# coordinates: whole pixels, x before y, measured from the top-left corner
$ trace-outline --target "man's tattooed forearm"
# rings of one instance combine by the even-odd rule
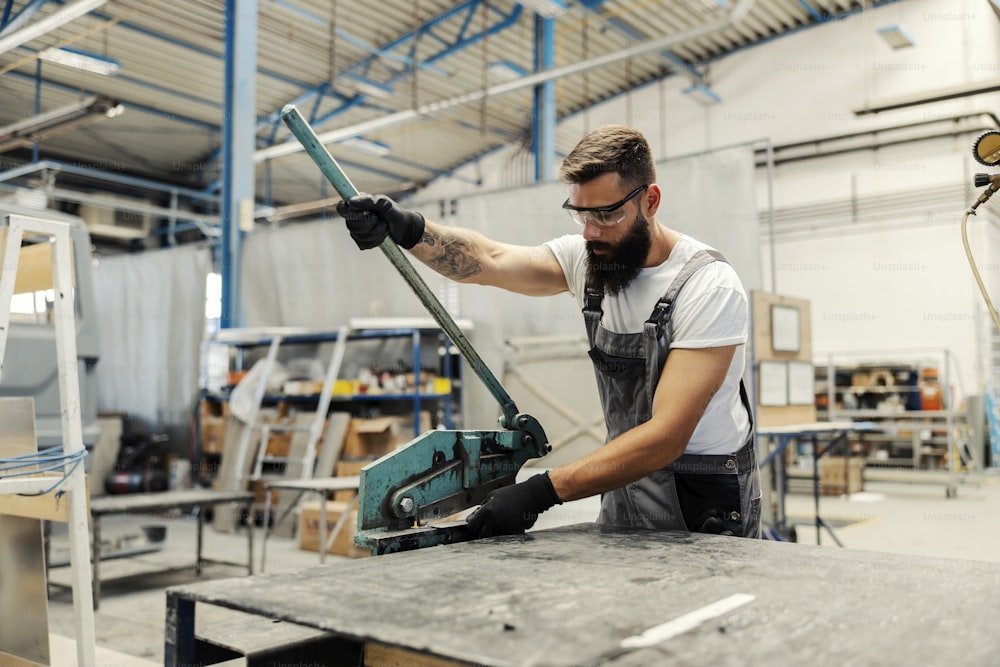
[[[466,241],[454,235],[439,235],[426,231],[421,238],[421,244],[436,248],[437,252],[431,257],[425,260],[428,264],[447,277],[458,280],[464,279],[481,273],[482,268],[474,253]]]

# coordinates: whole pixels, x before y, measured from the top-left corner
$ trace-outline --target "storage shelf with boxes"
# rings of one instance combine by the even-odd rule
[[[353,457],[352,446],[357,432],[364,431],[371,439],[391,428],[393,441],[405,435],[400,429],[412,428],[412,438],[433,427],[454,428],[461,422],[461,359],[439,328],[425,323],[412,327],[401,326],[399,321],[387,319],[385,328],[378,328],[378,320],[365,320],[363,329],[351,329],[348,335],[350,355],[346,355],[329,396],[329,413],[342,412],[359,419],[370,418],[370,422],[353,426],[346,441],[344,456]],[[338,332],[315,332],[281,329],[281,351],[266,378],[258,421],[269,425],[265,463],[281,472],[294,435],[291,425],[304,414],[313,414],[323,402],[322,362],[329,345],[338,338]],[[227,441],[226,430],[235,418],[228,405],[238,386],[229,382],[252,382],[260,380],[242,370],[258,361],[279,330],[255,329],[222,331],[206,346],[203,365],[203,394],[199,410],[199,462],[195,465],[203,482],[211,482],[218,471]]]
[[[816,365],[816,397],[819,414],[831,420],[861,420],[875,422],[875,431],[860,434],[851,449],[864,459],[869,468],[947,469],[952,458],[961,458],[957,465],[964,466],[977,455],[967,449],[972,436],[960,384],[953,381],[956,377],[953,360],[947,350],[889,353],[883,356],[840,353],[830,355],[826,365]]]

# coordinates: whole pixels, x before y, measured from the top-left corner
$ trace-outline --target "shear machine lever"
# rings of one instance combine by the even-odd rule
[[[387,236],[379,246],[500,405],[502,414],[499,431],[451,430],[430,430],[403,447],[365,466],[360,472],[357,544],[371,548],[374,555],[472,539],[464,522],[426,525],[479,504],[496,488],[514,483],[517,472],[527,460],[543,456],[551,449],[541,425],[530,415],[519,413],[512,399],[391,237]],[[359,193],[293,104],[282,108],[281,117],[315,163],[345,201]]]

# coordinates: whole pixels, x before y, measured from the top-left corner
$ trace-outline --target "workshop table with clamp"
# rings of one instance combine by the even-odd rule
[[[200,576],[203,564],[210,563],[244,566],[248,567],[248,574],[252,574],[253,534],[252,525],[246,528],[248,543],[248,560],[245,564],[202,557],[204,518],[205,507],[226,503],[233,503],[244,509],[248,517],[254,498],[253,493],[240,491],[233,492],[204,489],[192,489],[162,492],[103,496],[90,500],[90,510],[92,526],[91,555],[93,599],[95,610],[99,605],[101,581],[100,570],[101,521],[104,516],[161,512],[173,510],[197,510],[197,534],[195,572]]]
[[[872,431],[876,425],[871,422],[836,421],[763,427],[759,425],[757,432],[758,442],[769,439],[777,443],[769,452],[763,453],[759,466],[762,470],[774,462],[776,478],[775,483],[777,498],[775,513],[775,522],[773,526],[763,526],[764,536],[781,541],[787,539],[790,532],[785,511],[786,484],[787,480],[784,453],[789,445],[796,442],[807,442],[812,447],[812,474],[817,543],[820,544],[821,529],[825,528],[838,546],[843,546],[829,525],[820,518],[819,502],[820,490],[819,459],[839,447],[851,432]],[[820,448],[820,437],[830,438],[825,447]]]
[[[297,492],[296,501],[290,502],[274,521],[274,526],[279,525],[298,504],[303,495],[308,492],[319,495],[319,542],[322,546],[319,550],[319,562],[324,564],[327,551],[345,525],[357,503],[357,493],[359,486],[359,476],[341,476],[335,477],[289,480],[271,480],[264,482],[266,496],[264,522],[265,530],[263,539],[261,563],[261,572],[265,571],[268,539],[272,531],[271,519],[272,507],[272,491],[287,490]],[[353,491],[354,495],[346,510],[341,515],[328,536],[326,534],[327,521],[326,512],[325,494],[338,491]]]
[[[377,664],[374,654],[392,654],[397,664],[568,665],[779,665],[834,664],[895,666],[946,664],[960,656],[963,665],[995,665],[1000,646],[993,613],[1000,591],[995,563],[941,559],[681,532],[608,530],[589,523],[471,541],[313,567],[304,570],[190,584],[167,589],[165,665],[201,664],[195,626],[198,605],[212,605],[329,633],[319,665]]]

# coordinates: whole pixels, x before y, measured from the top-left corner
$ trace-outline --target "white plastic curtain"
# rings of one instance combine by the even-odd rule
[[[96,308],[100,342],[100,358],[98,364],[98,410],[123,412],[146,420],[156,426],[187,424],[198,392],[201,345],[205,330],[206,279],[211,267],[210,250],[203,248],[179,248],[103,258],[95,261],[94,279]]]

